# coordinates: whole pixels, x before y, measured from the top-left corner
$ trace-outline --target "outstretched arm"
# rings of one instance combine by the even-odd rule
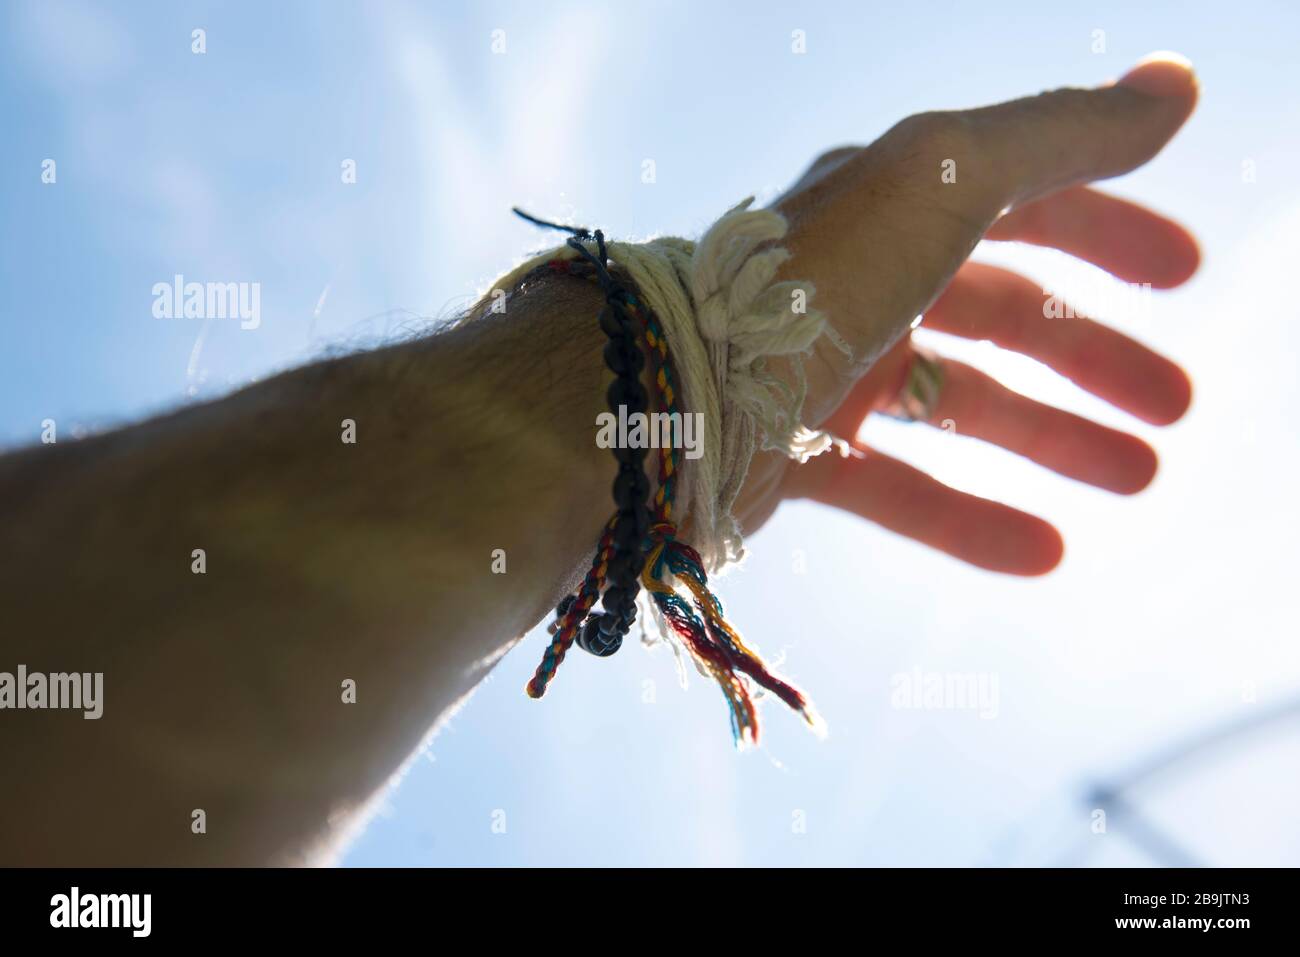
[[[32,448],[0,459],[2,592],[1,671],[103,673],[102,717],[86,721],[80,712],[0,711],[0,751],[16,769],[0,792],[0,843],[6,864],[252,863],[297,860],[383,784],[440,717],[480,680],[497,656],[547,612],[582,566],[609,510],[608,453],[595,447],[591,425],[604,404],[599,334],[591,327],[600,296],[580,283],[554,283],[513,300],[507,314],[489,314],[432,337],[296,369],[211,403],[83,441]],[[207,835],[191,833],[192,810],[206,813]],[[504,550],[507,574],[491,574],[494,548]],[[356,704],[343,703],[343,681],[355,681]],[[354,423],[355,443],[344,443],[345,419]]]
[[[20,769],[0,789],[0,851],[7,865],[299,862],[334,836],[501,654],[578,580],[611,507],[609,455],[593,442],[605,386],[596,288],[558,277],[512,298],[508,306],[427,338],[293,370],[220,400],[95,438],[0,457],[1,666],[47,673],[103,673],[102,717],[40,710],[0,710],[0,751]],[[1176,286],[1196,268],[1195,242],[1170,220],[1079,187],[1149,161],[1185,120],[1197,99],[1194,79],[1182,65],[1146,63],[1116,87],[1059,91],[982,110],[912,117],[870,146],[829,152],[776,204],[789,221],[787,276],[816,282],[818,305],[854,349],[852,362],[822,351],[810,365],[807,419],[850,437],[868,413],[893,406],[913,357],[905,333],[919,311],[943,331],[987,339],[1041,359],[1100,396],[1153,423],[1176,420],[1191,398],[1186,378],[1173,364],[1099,324],[1044,321],[1019,277],[963,263],[982,235],[1053,245],[1129,279]],[[820,457],[797,469],[771,456],[754,460],[737,511],[746,532],[755,530],[785,497],[808,496],[854,512],[981,566],[1025,575],[1048,570],[1059,558],[1059,538],[1046,522],[950,488],[867,449],[862,458]],[[929,421],[953,414],[977,433],[1069,476],[1120,492],[1137,491],[1154,473],[1154,453],[1137,439],[1044,407],[953,364]],[[503,549],[508,573],[492,575],[493,550]],[[191,832],[193,811],[205,812],[207,834]],[[344,703],[344,682],[355,682],[356,704]],[[956,181],[942,177],[945,161],[956,161]]]

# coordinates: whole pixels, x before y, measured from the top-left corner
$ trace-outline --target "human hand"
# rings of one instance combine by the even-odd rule
[[[1190,115],[1198,95],[1191,69],[1170,59],[1149,59],[1114,84],[1094,90],[1066,89],[973,111],[923,114],[901,122],[869,147],[837,149],[821,157],[775,206],[790,220],[788,276],[814,282],[817,304],[853,349],[848,359],[823,342],[809,361],[805,420],[851,440],[869,413],[896,410],[918,355],[908,336],[913,318],[924,313],[924,327],[967,338],[984,339],[1043,362],[1085,389],[1149,423],[1164,425],[1179,419],[1190,403],[1191,385],[1180,367],[1127,337],[1089,319],[1044,319],[1039,285],[1004,269],[964,261],[981,238],[1051,246],[1104,268],[1119,279],[1168,289],[1188,280],[1200,261],[1196,243],[1184,228],[1146,209],[1080,185],[1131,170],[1151,159]],[[849,511],[977,566],[1023,576],[1044,573],[1059,563],[1063,543],[1052,525],[1016,509],[949,488],[920,471],[855,442],[858,454],[847,458],[828,453],[800,466],[773,453],[756,457],[736,512],[746,533],[757,529],[784,498],[811,498]],[[940,357],[941,388],[920,416],[934,426],[953,419],[963,434],[993,442],[1065,475],[1123,495],[1146,487],[1156,471],[1156,454],[1143,440],[1019,395],[969,366]],[[943,169],[955,171],[955,182],[943,182]]]

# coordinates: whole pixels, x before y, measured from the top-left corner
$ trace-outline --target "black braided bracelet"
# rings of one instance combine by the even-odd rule
[[[606,586],[601,598],[603,612],[590,614],[580,629],[574,643],[595,656],[605,657],[616,653],[636,617],[636,603],[645,556],[642,547],[650,528],[651,514],[648,504],[650,487],[643,464],[648,449],[616,445],[612,449],[619,466],[612,488],[616,511],[611,531],[612,553],[606,572]],[[622,407],[628,415],[646,412],[649,399],[640,377],[647,360],[640,345],[644,332],[641,322],[630,315],[626,305],[633,299],[629,290],[610,273],[603,232],[559,225],[532,217],[516,208],[515,213],[535,224],[572,233],[567,244],[592,265],[606,300],[599,316],[599,326],[608,338],[603,351],[604,361],[615,377],[605,394],[611,411],[617,418]],[[565,617],[576,598],[570,594],[556,608],[557,619]],[[595,241],[598,250],[594,256],[582,241]]]

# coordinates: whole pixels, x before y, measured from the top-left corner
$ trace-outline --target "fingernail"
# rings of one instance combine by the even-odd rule
[[[1191,62],[1180,54],[1162,51],[1148,55],[1119,79],[1116,83],[1148,95],[1162,97],[1184,97],[1195,91],[1196,81]]]

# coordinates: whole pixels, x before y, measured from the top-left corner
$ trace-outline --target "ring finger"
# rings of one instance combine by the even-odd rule
[[[1132,494],[1148,486],[1158,467],[1156,453],[1141,439],[1040,402],[1009,389],[990,376],[964,363],[912,350],[912,366],[905,375],[903,391],[913,416],[937,427],[951,421],[956,431],[1003,447],[1063,475],[1119,494]],[[929,401],[925,401],[925,388],[930,388]]]

